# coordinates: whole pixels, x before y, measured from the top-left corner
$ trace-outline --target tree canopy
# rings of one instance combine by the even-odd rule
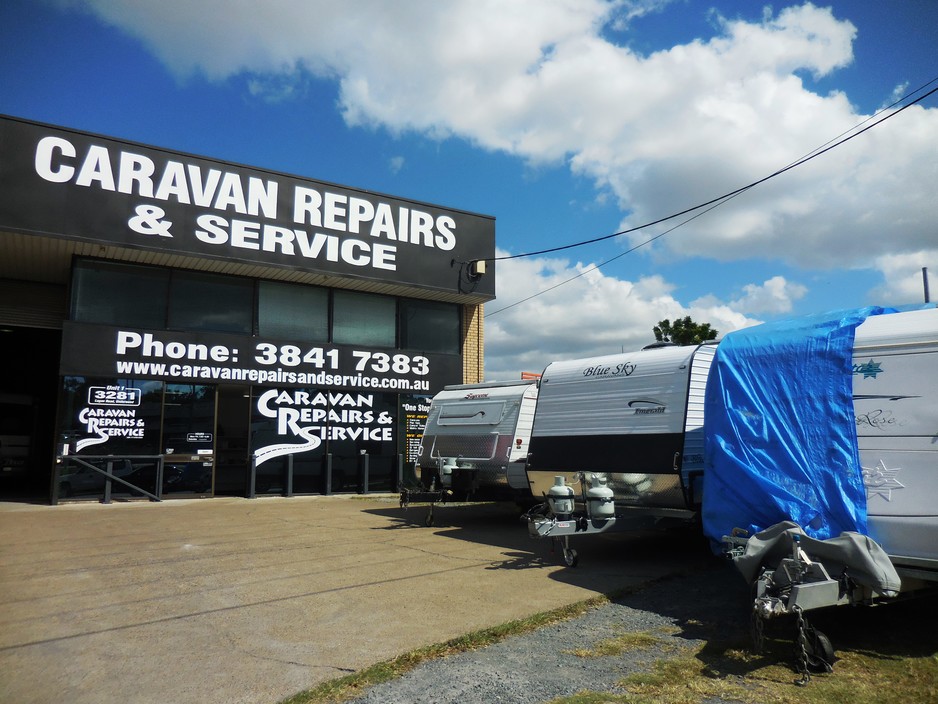
[[[661,320],[653,330],[656,340],[660,342],[669,342],[679,345],[701,344],[706,341],[717,339],[718,330],[712,328],[709,323],[695,323],[689,315],[682,319],[678,318],[672,322],[668,319]]]

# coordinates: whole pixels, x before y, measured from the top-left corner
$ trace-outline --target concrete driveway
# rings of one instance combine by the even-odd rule
[[[531,540],[513,505],[438,505],[433,528],[424,527],[425,505],[400,509],[396,495],[243,499],[233,498],[48,506],[0,502],[0,700],[9,704],[126,702],[143,704],[274,703],[299,691],[419,647],[687,569],[711,559],[701,543],[686,538],[624,535],[584,538],[576,543],[581,565],[569,570],[551,550],[551,540]]]

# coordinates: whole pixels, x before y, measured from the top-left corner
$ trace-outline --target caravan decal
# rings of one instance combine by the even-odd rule
[[[656,400],[646,399],[637,399],[629,402],[628,407],[634,410],[635,415],[663,414],[667,408],[666,404]]]
[[[871,359],[867,362],[862,364],[853,364],[853,374],[855,375],[862,374],[864,379],[869,378],[876,379],[878,374],[883,372],[881,362],[876,362]]]
[[[878,466],[873,468],[862,467],[863,481],[866,488],[867,500],[875,496],[879,496],[887,501],[891,501],[891,495],[892,491],[905,488],[896,478],[900,470],[899,468],[890,469],[886,467],[885,463],[881,460]]]
[[[620,376],[629,376],[634,373],[637,367],[636,363],[627,362],[612,366],[603,366],[599,365],[588,367],[583,371],[583,377],[598,376],[607,376],[611,377]]]

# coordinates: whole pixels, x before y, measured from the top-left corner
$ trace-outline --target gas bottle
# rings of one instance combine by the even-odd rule
[[[589,504],[590,514],[591,518],[609,518],[615,515],[614,493],[612,489],[607,486],[605,476],[593,474],[590,477],[590,487],[587,491],[587,499]]]
[[[572,488],[566,485],[563,476],[555,476],[555,482],[548,492],[548,502],[551,510],[558,519],[563,520],[569,519],[574,509],[574,492]]]
[[[442,459],[440,470],[440,477],[441,483],[444,488],[448,488],[452,486],[452,480],[453,470],[457,467],[456,458],[448,457]]]

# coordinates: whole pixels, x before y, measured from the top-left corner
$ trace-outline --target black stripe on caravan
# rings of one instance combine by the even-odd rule
[[[678,467],[680,467],[680,454],[683,450],[684,433],[664,434],[615,434],[572,436],[551,436],[531,437],[528,469],[535,471],[574,471],[661,474],[675,474],[675,453],[678,453]]]

